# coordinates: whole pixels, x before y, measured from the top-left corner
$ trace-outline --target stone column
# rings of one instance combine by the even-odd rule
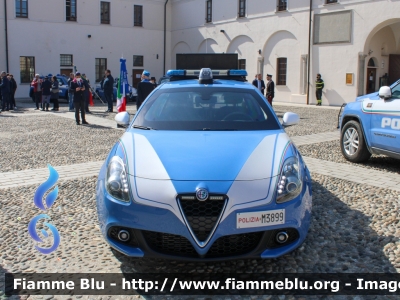
[[[307,70],[308,56],[306,53],[305,55],[301,55],[301,61],[300,86],[300,92],[303,96],[304,95],[307,93]]]
[[[362,52],[360,52],[358,56],[359,58],[358,77],[358,96],[365,94],[365,58],[368,56]]]
[[[262,57],[258,57],[257,64],[257,74],[261,74],[262,78],[264,77],[263,74],[264,58]]]

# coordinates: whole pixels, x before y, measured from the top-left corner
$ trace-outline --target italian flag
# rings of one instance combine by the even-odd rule
[[[121,58],[120,61],[120,75],[118,83],[117,92],[117,102],[116,107],[118,112],[121,112],[126,111],[126,93],[129,89],[129,86],[127,78],[126,59]]]

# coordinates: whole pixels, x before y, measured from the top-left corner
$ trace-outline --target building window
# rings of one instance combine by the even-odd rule
[[[134,5],[134,26],[138,26],[142,27],[143,25],[143,6],[139,5]]]
[[[277,61],[277,85],[286,85],[287,69],[287,58],[278,58]]]
[[[208,23],[212,22],[212,0],[207,0],[206,3],[206,22]]]
[[[69,21],[76,21],[77,15],[77,5],[76,0],[66,0],[66,20]]]
[[[65,54],[60,54],[60,66],[72,66],[73,64],[73,55]]]
[[[28,1],[26,0],[15,0],[16,16],[17,17],[23,18],[27,18],[28,16]]]
[[[100,82],[103,78],[107,69],[107,59],[105,58],[96,58],[95,61],[95,70],[96,82]]]
[[[110,24],[110,2],[105,2],[101,1],[101,24]]]
[[[20,77],[21,83],[31,83],[34,77],[35,73],[35,57],[29,57],[21,56],[20,59]]]
[[[326,0],[326,4],[337,3],[339,2],[336,0]]]
[[[238,62],[238,69],[242,70],[246,70],[246,59],[239,59]]]
[[[286,11],[287,9],[287,0],[278,0],[277,11]]]
[[[245,17],[246,9],[245,10],[246,2],[245,0],[239,0],[239,9],[238,16],[241,17]]]
[[[133,66],[136,67],[143,67],[144,63],[144,61],[143,56],[137,55],[133,55]]]

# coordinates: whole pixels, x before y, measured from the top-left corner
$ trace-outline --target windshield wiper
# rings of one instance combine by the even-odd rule
[[[229,128],[225,129],[216,129],[206,128],[201,129],[204,131],[236,131],[239,129],[227,129]]]
[[[145,130],[156,130],[150,127],[142,126],[138,125],[134,125],[133,128],[135,128]]]

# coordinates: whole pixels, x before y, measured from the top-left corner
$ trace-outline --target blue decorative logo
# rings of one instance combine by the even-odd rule
[[[196,190],[196,196],[199,201],[203,201],[207,200],[209,195],[208,190],[203,188],[200,188]]]
[[[55,201],[58,195],[58,185],[52,191],[48,193],[45,199],[45,203],[43,203],[43,198],[46,192],[50,190],[53,185],[58,181],[59,175],[55,169],[48,163],[48,167],[50,174],[49,178],[43,183],[39,186],[35,193],[34,198],[34,204],[40,209],[44,211],[51,208]],[[42,248],[35,245],[35,248],[39,251],[44,254],[49,254],[55,251],[58,247],[60,243],[60,236],[55,226],[49,223],[45,222],[42,224],[46,226],[50,229],[54,239],[53,245],[49,248]],[[36,229],[37,222],[41,219],[51,219],[48,215],[44,214],[40,214],[31,220],[28,226],[28,231],[33,240],[39,243],[45,242],[38,236]],[[42,229],[41,232],[47,239],[49,236],[46,230]]]

